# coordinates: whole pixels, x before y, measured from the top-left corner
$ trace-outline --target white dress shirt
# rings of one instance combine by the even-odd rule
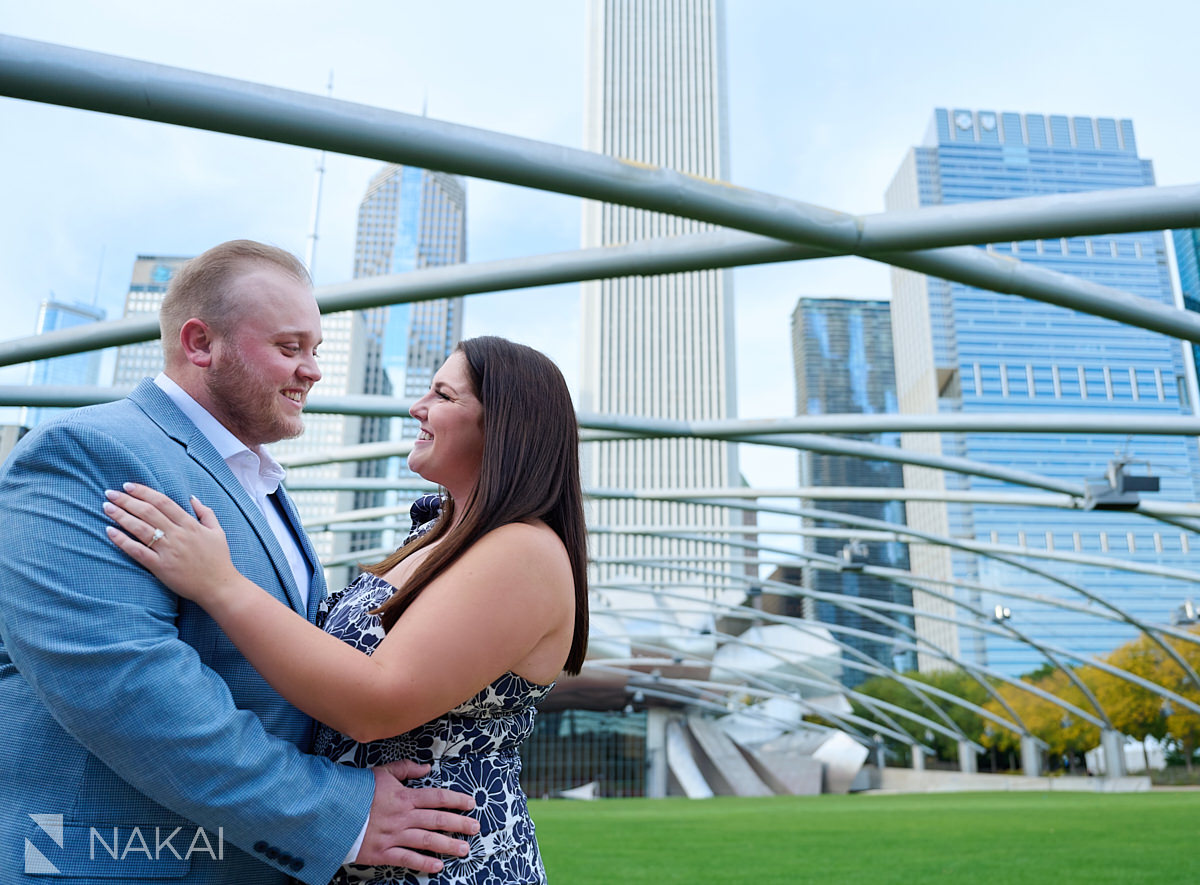
[[[213,446],[263,514],[286,556],[302,598],[307,605],[311,587],[310,567],[292,532],[284,521],[279,510],[267,497],[277,491],[286,474],[285,470],[261,445],[256,452],[251,450],[176,383],[162,372],[153,381],[193,423]],[[370,815],[343,862],[351,863],[356,859],[364,839]]]
[[[153,381],[176,404],[210,442],[263,514],[286,557],[303,601],[307,606],[311,585],[310,566],[292,532],[284,520],[278,508],[267,497],[277,491],[287,471],[260,445],[256,453],[245,445],[175,382],[161,372]]]

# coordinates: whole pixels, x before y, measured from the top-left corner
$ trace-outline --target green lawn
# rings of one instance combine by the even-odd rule
[[[662,883],[924,883],[1200,883],[1200,791],[1117,794],[1029,792],[775,797],[767,799],[534,801],[530,804],[551,885]]]

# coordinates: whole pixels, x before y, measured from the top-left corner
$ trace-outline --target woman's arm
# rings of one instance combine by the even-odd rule
[[[114,544],[175,591],[203,606],[265,679],[292,705],[360,742],[401,734],[454,708],[508,670],[518,667],[546,642],[553,642],[573,620],[573,584],[568,559],[559,539],[544,525],[512,524],[493,531],[471,547],[453,566],[431,583],[369,657],[314,626],[239,574],[230,560],[223,533],[211,510],[193,498],[197,521],[165,495],[130,483],[124,492],[109,492],[105,511],[125,531],[107,530]],[[148,547],[156,528],[165,534]],[[570,643],[569,631],[559,665]]]

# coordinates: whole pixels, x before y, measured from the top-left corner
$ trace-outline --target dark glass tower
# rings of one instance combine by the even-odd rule
[[[896,413],[897,409],[890,310],[887,302],[838,299],[801,298],[792,316],[793,355],[796,379],[796,410],[799,415]],[[800,485],[846,488],[903,488],[902,469],[895,463],[816,453],[801,455]],[[916,663],[910,653],[894,657],[892,645],[838,630],[838,626],[890,636],[894,633],[878,621],[824,600],[812,602],[812,614],[832,629],[836,637],[889,668],[912,669]],[[912,606],[911,589],[860,571],[812,569],[810,586],[817,591]],[[907,546],[897,542],[865,542],[855,538],[816,536],[808,542],[814,552],[839,558],[848,543],[861,543],[866,563],[907,570],[909,566]],[[819,500],[812,507],[900,524],[906,520],[902,502]],[[870,676],[854,666],[859,661],[846,654],[842,680],[851,688]],[[881,444],[898,445],[898,434],[865,434],[846,437]],[[810,528],[846,531],[846,526],[835,521],[805,521]],[[914,619],[902,616],[900,621],[911,629]]]

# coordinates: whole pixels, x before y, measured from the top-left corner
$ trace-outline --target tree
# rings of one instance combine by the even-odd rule
[[[998,692],[1019,716],[1031,733],[1045,743],[1052,756],[1066,759],[1070,769],[1074,770],[1079,756],[1099,743],[1099,729],[1085,720],[1072,715],[1061,706],[1017,685],[1005,682],[998,686]],[[1086,711],[1090,706],[1083,693],[1070,679],[1064,670],[1057,668],[1042,668],[1023,677],[1020,681],[1036,687]],[[983,745],[1008,750],[1018,745],[1020,737],[1009,729],[983,735]],[[994,699],[987,704],[988,710],[1004,716],[1004,708]]]
[[[924,718],[943,724],[939,716],[908,687],[894,678],[881,676],[867,680],[858,687],[859,692],[895,705]],[[986,689],[968,673],[962,670],[948,670],[922,674],[914,671],[903,674],[908,678],[947,692],[982,707],[989,696]],[[947,715],[968,738],[978,742],[983,732],[983,720],[979,715],[960,705],[932,694],[926,694],[930,701]],[[925,736],[926,726],[898,715],[889,713],[907,729],[924,740],[936,753],[938,758],[948,761],[956,760],[958,752],[958,739],[931,730],[932,737]],[[855,714],[874,721],[882,721],[861,702],[854,701]],[[901,755],[906,754],[909,748],[896,746],[891,740],[891,750]]]

